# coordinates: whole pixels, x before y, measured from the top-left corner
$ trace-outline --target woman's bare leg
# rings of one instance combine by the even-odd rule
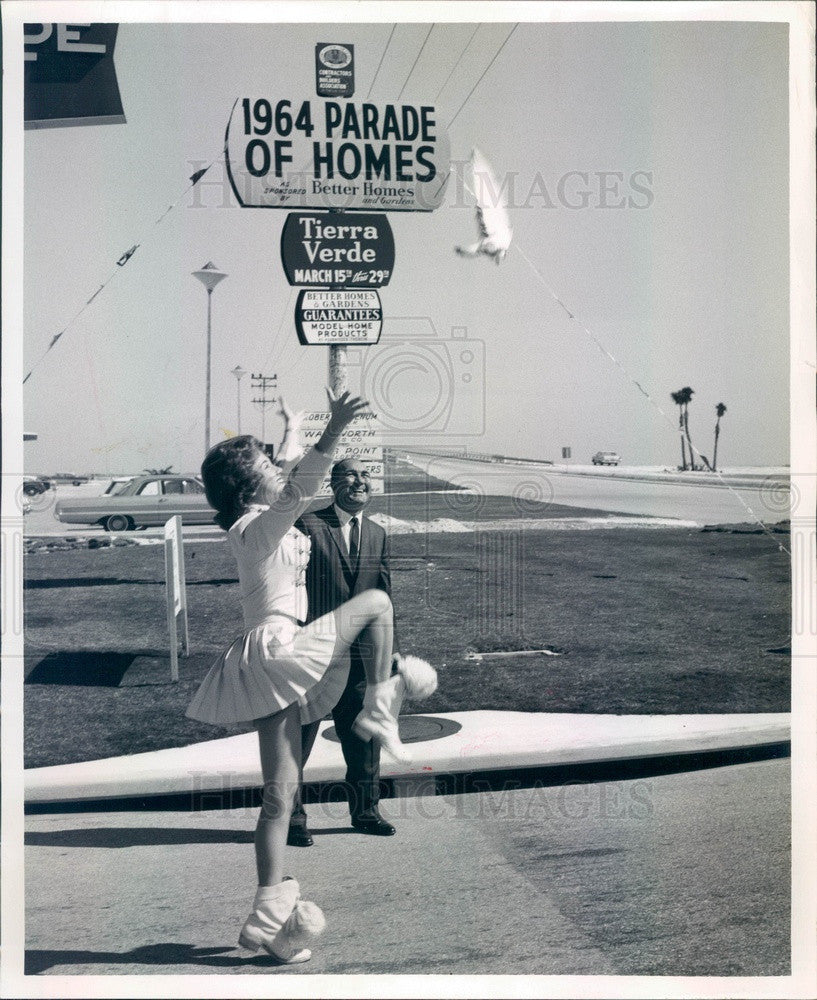
[[[301,734],[300,711],[297,702],[277,713],[256,721],[255,725],[258,732],[262,772],[264,784],[262,805],[255,834],[255,849],[259,886],[272,886],[284,880],[283,860],[293,799],[299,783],[301,750]]]
[[[373,738],[395,759],[407,762],[410,756],[404,749],[400,740],[397,720],[405,691],[405,684],[402,675],[392,676],[393,612],[391,601],[385,592],[373,589],[363,592],[342,605],[334,612],[338,647],[347,646],[359,638],[367,684],[362,710],[353,722],[353,730],[360,739],[368,741]]]
[[[385,591],[370,589],[352,598],[333,611],[338,642],[347,649],[356,639],[360,638],[367,684],[371,685],[388,680],[391,675],[394,628],[392,603]]]

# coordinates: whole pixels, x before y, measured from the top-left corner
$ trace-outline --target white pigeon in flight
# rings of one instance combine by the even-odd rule
[[[512,239],[512,230],[506,207],[503,203],[504,194],[500,189],[488,163],[478,149],[473,148],[471,159],[472,191],[477,200],[476,209],[479,240],[475,243],[466,247],[455,246],[456,253],[468,257],[475,257],[481,254],[492,257],[498,265],[507,253]]]

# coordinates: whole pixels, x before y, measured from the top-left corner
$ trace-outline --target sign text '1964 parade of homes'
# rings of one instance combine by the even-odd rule
[[[439,126],[433,105],[389,104],[335,100],[244,97],[236,101],[228,124],[226,146],[228,171],[233,190],[240,204],[249,207],[326,208],[379,211],[431,211],[441,204],[449,170],[449,144],[447,134]]]

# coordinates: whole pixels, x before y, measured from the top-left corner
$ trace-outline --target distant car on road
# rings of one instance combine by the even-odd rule
[[[132,477],[117,493],[107,493],[97,497],[86,497],[70,500],[60,500],[55,507],[55,517],[63,523],[94,525],[99,524],[109,531],[122,531],[151,526],[160,526],[176,514],[181,515],[183,524],[213,524],[215,510],[207,503],[202,482],[196,476],[170,475]]]
[[[76,486],[84,484],[90,480],[89,476],[70,473],[55,473],[51,478],[56,481],[64,483],[69,482]]]
[[[28,475],[24,476],[23,491],[26,496],[35,496],[43,493],[47,491],[51,488],[51,482],[43,477],[39,476]]]
[[[598,451],[591,459],[593,465],[618,465],[621,459],[618,453],[610,451]]]

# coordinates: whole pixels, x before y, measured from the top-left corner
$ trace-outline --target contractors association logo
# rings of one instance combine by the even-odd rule
[[[342,69],[348,66],[352,60],[352,52],[346,47],[339,44],[332,44],[326,46],[319,50],[318,57],[323,66],[329,69]]]
[[[318,42],[315,47],[316,90],[319,97],[332,98],[351,98],[354,93],[354,45],[348,44]]]

